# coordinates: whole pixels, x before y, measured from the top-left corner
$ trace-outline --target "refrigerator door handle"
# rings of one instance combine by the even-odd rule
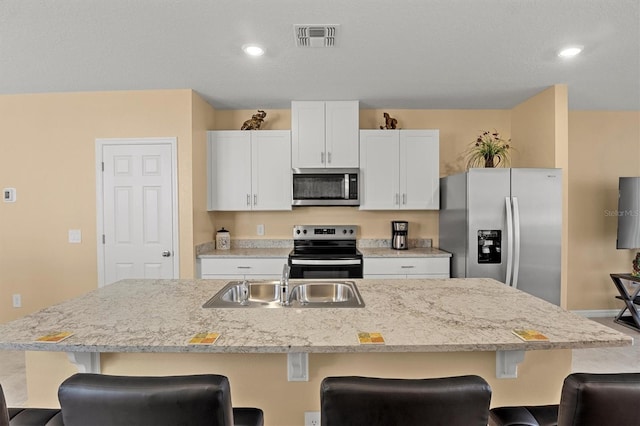
[[[507,248],[506,246],[507,260],[505,283],[506,285],[511,286],[511,276],[513,264],[513,219],[511,201],[510,197],[505,197],[506,212],[507,238]]]
[[[514,253],[513,278],[513,282],[512,287],[517,288],[517,284],[519,272],[520,252],[520,222],[519,211],[518,198],[513,196],[513,213],[514,235],[513,248]]]

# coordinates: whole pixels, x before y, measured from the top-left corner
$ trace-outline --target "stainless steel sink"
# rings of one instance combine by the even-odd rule
[[[303,306],[314,307],[360,307],[365,305],[354,282],[311,282],[297,285],[291,290],[290,299],[291,303],[298,303]]]
[[[281,303],[282,286],[280,281],[231,281],[203,305],[203,308],[282,308],[286,307],[313,308],[356,308],[366,306],[354,282],[348,281],[335,282],[331,281],[290,281],[288,303]]]
[[[259,281],[255,282],[245,281],[231,281],[221,290],[204,304],[203,308],[253,307],[280,307],[280,300],[281,286],[279,281]],[[245,291],[245,283],[247,287],[246,293],[247,297],[243,298]]]

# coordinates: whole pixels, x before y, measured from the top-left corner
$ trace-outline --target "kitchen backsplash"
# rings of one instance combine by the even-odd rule
[[[359,239],[357,243],[358,247],[367,248],[383,248],[391,246],[391,239],[390,238],[386,239]],[[408,248],[425,248],[432,247],[432,239],[414,239],[408,238]]]
[[[250,248],[293,248],[293,239],[235,239],[231,238],[231,248],[243,249]],[[369,248],[381,248],[390,247],[391,243],[391,239],[358,239],[357,243],[358,247]],[[432,247],[432,239],[408,239],[409,248],[425,248]],[[215,242],[213,241],[196,246],[196,255],[198,255],[215,250]]]

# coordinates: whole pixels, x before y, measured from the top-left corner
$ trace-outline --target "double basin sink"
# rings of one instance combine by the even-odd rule
[[[291,280],[287,289],[278,281],[234,281],[230,282],[203,305],[203,308],[284,308],[288,307],[301,308],[357,308],[364,307],[364,302],[354,282],[350,281],[295,281]]]

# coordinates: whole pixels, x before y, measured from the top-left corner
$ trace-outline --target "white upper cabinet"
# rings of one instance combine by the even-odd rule
[[[245,210],[291,210],[291,147],[289,131],[262,130],[256,131],[214,131],[208,132],[208,210],[240,211]]]
[[[358,146],[359,138],[359,101],[292,101],[291,107],[292,125],[291,129],[292,143],[292,168],[357,168],[359,164]]]
[[[360,134],[361,210],[435,210],[439,209],[439,130],[361,130]]]

